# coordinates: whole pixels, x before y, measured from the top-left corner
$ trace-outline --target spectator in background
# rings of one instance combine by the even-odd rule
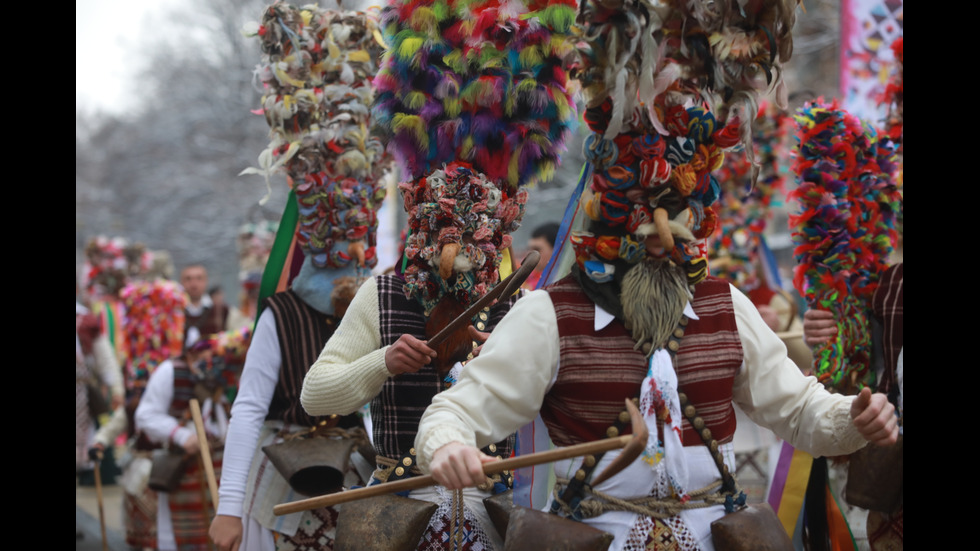
[[[230,405],[227,400],[224,385],[233,380],[224,373],[227,368],[224,362],[214,356],[216,341],[213,335],[205,335],[187,348],[180,357],[164,360],[151,374],[144,393],[135,412],[135,423],[140,436],[158,447],[175,447],[186,456],[197,456],[205,443],[200,441],[191,418],[190,403],[193,398],[199,400],[211,459],[216,476],[220,477],[225,434],[228,426]],[[213,512],[214,496],[209,495],[200,459],[196,457],[187,461],[179,483],[172,491],[157,491],[156,535],[156,549],[164,550],[204,551],[210,549],[208,529]]]
[[[234,306],[230,307],[227,321],[227,329],[232,330],[239,329],[245,327],[251,328],[255,321],[260,290],[260,285],[262,276],[262,272],[258,270],[253,270],[244,274],[242,281],[239,306]]]
[[[534,229],[528,243],[527,247],[528,251],[534,250],[540,252],[540,258],[537,266],[524,283],[523,287],[527,289],[532,290],[536,288],[543,272],[549,261],[552,255],[560,226],[559,223],[551,222],[539,226]]]
[[[198,262],[183,267],[180,276],[180,283],[188,297],[188,304],[185,310],[185,331],[184,343],[185,347],[189,347],[204,335],[215,334],[223,331],[227,323],[228,309],[224,304],[216,305],[207,291],[208,287],[208,273],[206,267]]]

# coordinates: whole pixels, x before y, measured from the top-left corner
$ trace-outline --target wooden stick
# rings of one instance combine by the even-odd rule
[[[215,510],[217,510],[218,504],[218,500],[217,483],[206,433],[204,426],[200,405],[196,398],[192,398],[189,405],[196,430],[199,444],[202,464],[206,474],[208,486],[211,494],[211,499]]]
[[[276,516],[330,506],[350,501],[436,485],[437,483],[431,475],[424,475],[375,485],[277,505],[272,509]],[[587,455],[625,447],[635,436],[625,435],[519,456],[489,463],[483,464],[484,474],[490,474]]]
[[[103,496],[101,476],[101,464],[102,454],[100,450],[98,454],[98,458],[94,463],[94,474],[98,508],[103,551],[108,551],[108,547],[106,533],[106,528],[104,514]]]

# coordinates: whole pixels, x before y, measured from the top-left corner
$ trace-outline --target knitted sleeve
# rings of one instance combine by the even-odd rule
[[[301,397],[301,403],[308,414],[316,416],[337,414],[345,415],[353,412],[368,402],[378,393],[390,374],[385,365],[385,353],[388,346],[382,347],[381,342],[377,285],[374,278],[370,278],[361,285],[337,329],[305,377]]]

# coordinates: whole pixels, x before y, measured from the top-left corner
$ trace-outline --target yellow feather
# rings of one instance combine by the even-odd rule
[[[352,62],[367,62],[371,61],[370,55],[367,51],[363,50],[356,50],[354,51],[348,52],[348,60]]]
[[[429,146],[429,141],[424,122],[420,116],[397,113],[392,119],[392,128],[395,133],[408,132],[414,135],[415,140],[419,145],[419,150],[425,152]]]
[[[454,96],[444,98],[443,102],[443,106],[446,116],[452,118],[459,116],[461,109],[461,104],[458,97]]]
[[[410,91],[404,98],[403,102],[407,108],[416,111],[420,110],[425,105],[426,97],[424,93],[419,91]]]
[[[520,156],[523,146],[518,146],[511,154],[508,170],[508,183],[512,186],[516,186],[519,180],[520,176],[518,169],[518,165]]]
[[[464,160],[471,160],[474,143],[472,136],[467,136],[463,141],[460,148],[460,157]]]

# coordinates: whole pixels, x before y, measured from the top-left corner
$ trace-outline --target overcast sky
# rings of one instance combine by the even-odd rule
[[[133,72],[140,64],[139,56],[147,39],[153,38],[146,34],[163,32],[159,23],[167,20],[159,15],[184,5],[192,5],[190,0],[76,0],[76,111],[89,111],[100,109],[119,114],[135,105],[132,96],[136,87],[131,85]],[[384,5],[384,0],[344,0],[345,9],[363,9],[368,6]],[[320,2],[321,7],[334,8],[336,0],[325,0]]]
[[[114,113],[120,113],[133,106],[132,91],[128,85],[134,68],[139,62],[138,56],[143,34],[154,28],[147,23],[163,11],[187,2],[187,0],[156,0],[152,2],[145,0],[76,0],[76,110],[90,111],[101,109]]]

